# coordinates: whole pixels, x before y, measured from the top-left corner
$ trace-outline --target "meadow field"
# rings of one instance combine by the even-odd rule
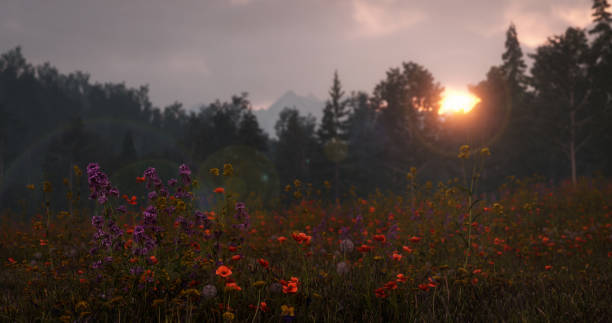
[[[475,164],[470,175],[443,183],[420,182],[415,167],[406,176],[406,193],[381,192],[364,197],[353,193],[340,201],[330,200],[330,184],[314,185],[297,181],[286,186],[276,207],[262,207],[253,195],[239,199],[222,185],[205,194],[212,207],[200,210],[196,191],[200,185],[187,165],[180,166],[176,179],[160,178],[154,168],[145,169],[142,176],[132,179],[150,192],[145,196],[133,196],[128,192],[118,192],[99,165],[91,162],[84,171],[75,166],[71,182],[88,181],[89,192],[70,191],[70,182],[29,184],[31,196],[49,194],[54,190],[65,190],[69,208],[58,212],[48,203],[43,203],[30,221],[18,221],[19,209],[3,215],[0,229],[0,321],[7,322],[293,322],[519,322],[609,322],[612,318],[612,182],[601,179],[582,179],[577,185],[510,178],[497,191],[478,194],[479,164],[477,160],[489,154],[486,149],[474,152],[464,146],[459,155],[463,162]],[[230,178],[234,171],[230,163],[209,170],[209,177]]]

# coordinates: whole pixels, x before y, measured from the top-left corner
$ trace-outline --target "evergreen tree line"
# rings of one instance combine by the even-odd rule
[[[505,49],[499,65],[490,67],[485,79],[469,89],[482,100],[468,115],[438,116],[443,87],[426,68],[414,62],[405,62],[399,67],[389,69],[371,92],[345,92],[337,71],[334,75],[320,123],[290,106],[280,113],[275,129],[277,139],[271,139],[259,126],[246,93],[234,96],[228,101],[216,101],[190,112],[177,102],[161,109],[149,101],[148,87],[130,88],[123,84],[91,82],[87,73],[62,74],[48,63],[33,67],[24,57],[19,46],[0,56],[0,200],[3,207],[15,204],[24,194],[25,184],[45,180],[60,184],[75,164],[84,167],[89,161],[97,161],[111,174],[124,172],[127,166],[140,167],[143,161],[158,163],[187,163],[196,168],[213,155],[228,147],[246,146],[266,156],[273,164],[280,188],[296,179],[330,188],[329,198],[341,197],[350,191],[368,193],[376,189],[405,190],[408,170],[414,166],[420,179],[435,181],[451,178],[461,173],[456,158],[458,145],[469,144],[473,147],[489,147],[492,153],[482,177],[490,189],[510,175],[522,177],[537,174],[554,181],[569,179],[575,182],[579,176],[610,176],[612,160],[612,21],[607,0],[593,0],[593,25],[587,30],[571,27],[562,34],[553,36],[529,55],[533,62],[528,70],[515,26],[511,24],[506,33]],[[59,192],[53,198],[62,198]]]

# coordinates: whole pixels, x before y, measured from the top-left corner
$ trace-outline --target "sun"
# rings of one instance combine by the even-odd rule
[[[465,114],[470,112],[474,107],[477,104],[482,100],[469,92],[452,90],[446,90],[443,95],[440,108],[438,114],[442,115],[461,113]]]

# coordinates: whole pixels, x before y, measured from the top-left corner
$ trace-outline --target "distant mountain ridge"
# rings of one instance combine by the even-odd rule
[[[270,106],[266,109],[257,110],[253,111],[258,121],[261,128],[272,138],[276,138],[276,135],[274,127],[278,119],[280,113],[285,107],[294,108],[300,111],[300,115],[306,115],[310,114],[316,118],[317,122],[321,119],[324,102],[316,97],[312,94],[305,96],[301,96],[290,90],[288,90]]]

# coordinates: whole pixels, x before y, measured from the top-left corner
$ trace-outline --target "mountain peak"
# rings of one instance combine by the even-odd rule
[[[319,120],[322,115],[322,111],[324,106],[324,102],[320,100],[310,92],[307,96],[302,96],[297,94],[292,90],[288,90],[282,95],[271,105],[266,109],[258,110],[254,112],[257,117],[260,127],[272,137],[276,137],[274,128],[280,112],[286,107],[291,108],[295,108],[299,111],[301,115],[306,115],[310,114]]]

